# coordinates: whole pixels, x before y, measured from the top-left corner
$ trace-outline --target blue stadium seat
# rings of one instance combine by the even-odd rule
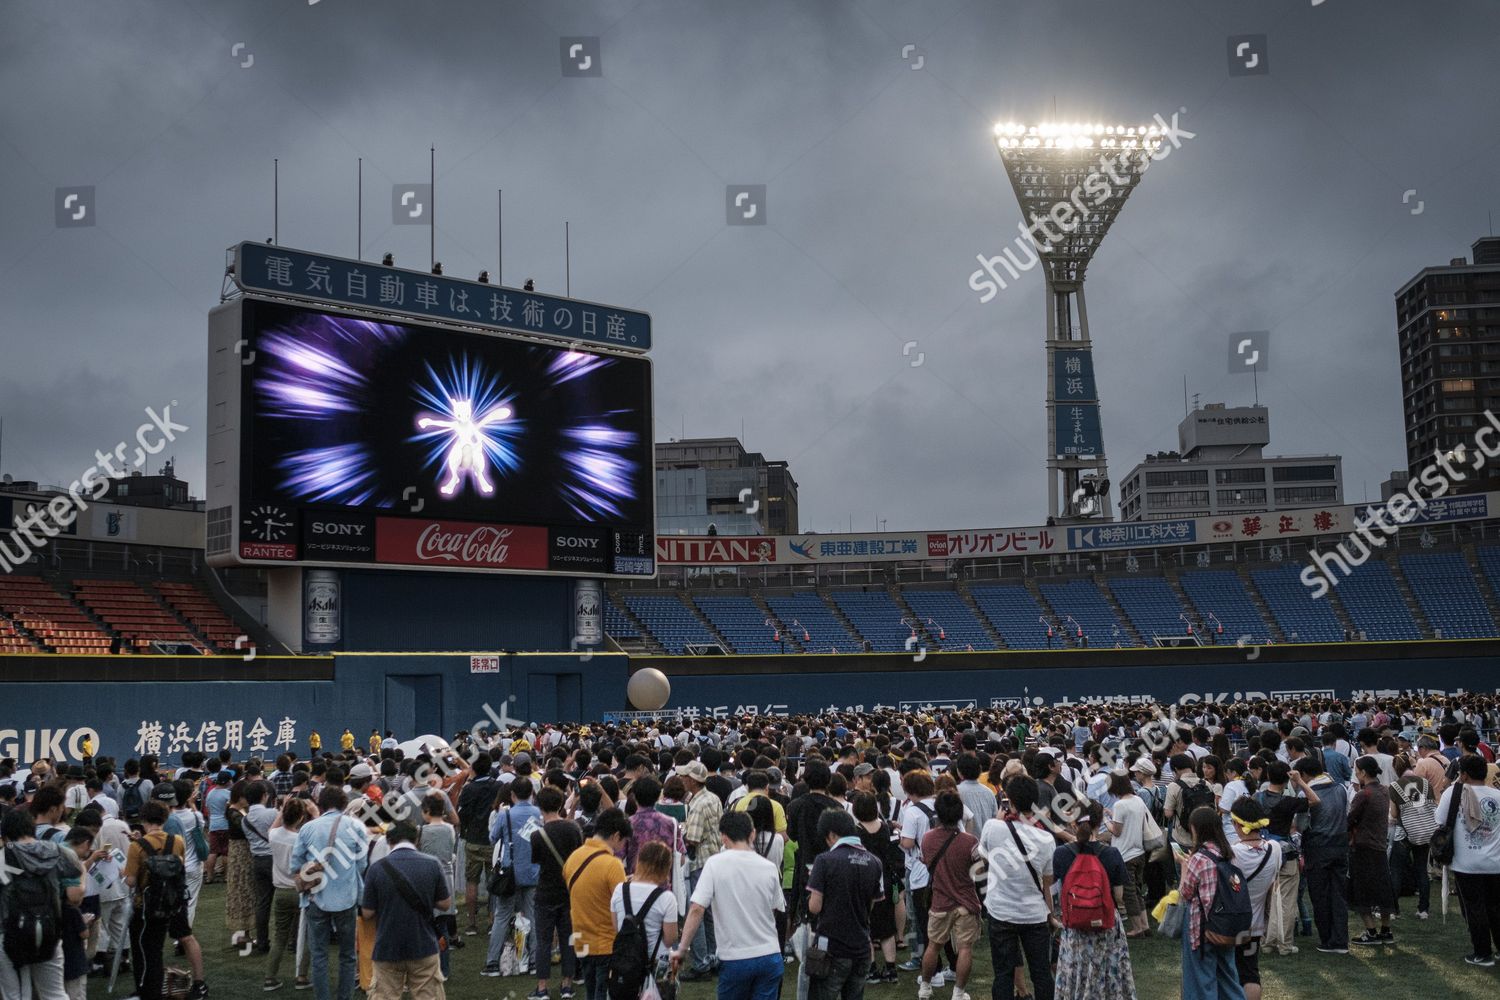
[[[794,651],[796,647],[789,643],[784,647],[774,637],[776,629],[765,624],[766,616],[750,597],[735,595],[694,597],[694,603],[731,645],[731,652],[743,654],[769,654]]]
[[[902,597],[920,619],[934,623],[926,627],[935,640],[941,631],[943,637],[937,640],[941,649],[952,651],[963,651],[971,647],[976,651],[994,650],[996,645],[973,610],[956,591],[947,589],[937,590],[915,590],[907,589],[902,591]]]
[[[680,655],[688,643],[712,643],[716,641],[694,614],[674,596],[626,594],[626,604],[660,645],[670,654]]]
[[[1108,578],[1108,586],[1144,641],[1149,645],[1153,636],[1184,635],[1189,629],[1182,616],[1186,610],[1168,581],[1160,576],[1132,576]]]
[[[976,603],[1005,642],[1007,647],[1013,649],[1048,648],[1047,626],[1037,621],[1043,614],[1041,607],[1025,587],[1016,583],[987,585],[972,585],[969,590]],[[1066,646],[1067,642],[1058,636],[1051,641],[1058,649]]]
[[[1413,593],[1429,623],[1434,629],[1440,629],[1443,639],[1490,637],[1500,634],[1474,578],[1474,574],[1461,552],[1404,553],[1400,558],[1400,564]]]
[[[877,652],[899,652],[907,649],[907,641],[913,630],[901,623],[904,614],[885,590],[871,591],[834,591],[831,595],[832,599],[860,635],[870,642],[872,649]]]
[[[1181,572],[1180,581],[1185,592],[1203,618],[1205,626],[1211,633],[1211,639],[1217,644],[1233,644],[1243,638],[1248,642],[1265,644],[1271,640],[1271,629],[1252,601],[1237,573],[1227,570],[1191,570]],[[1218,633],[1209,617],[1211,613],[1223,627]]]
[[[1039,587],[1061,622],[1070,617],[1081,627],[1090,647],[1135,646],[1135,642],[1092,579],[1074,579],[1064,582],[1040,582]],[[1065,625],[1071,636],[1077,631]]]
[[[1386,562],[1377,557],[1354,569],[1351,575],[1337,581],[1336,594],[1347,612],[1356,630],[1364,633],[1365,638],[1372,641],[1419,640],[1423,635],[1400,592]]]
[[[808,652],[827,653],[833,650],[841,653],[862,652],[862,646],[834,616],[818,593],[803,591],[788,596],[768,597],[767,603],[782,622],[803,645]],[[793,624],[793,620],[799,622],[808,635],[806,642]]]
[[[1302,566],[1294,563],[1279,567],[1252,571],[1252,577],[1255,585],[1288,641],[1313,642],[1337,642],[1343,640],[1343,629],[1327,599],[1314,599],[1312,592],[1299,578]]]
[[[640,631],[627,615],[610,600],[605,600],[604,605],[605,632],[616,639],[640,639]]]

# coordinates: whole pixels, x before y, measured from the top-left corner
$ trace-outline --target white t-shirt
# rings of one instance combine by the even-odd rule
[[[119,814],[119,807],[117,802],[108,795],[101,791],[90,800],[90,804],[98,807],[105,816],[112,818],[118,818]]]
[[[984,903],[991,918],[1017,924],[1042,924],[1048,920],[1049,906],[1037,886],[1052,875],[1055,840],[1049,832],[1022,822],[1007,823],[993,818],[985,824],[980,837],[980,850],[988,862],[987,888]],[[1012,828],[1024,847],[1025,858],[1018,849]],[[1036,881],[1026,871],[1027,864],[1036,875]]]
[[[907,887],[915,890],[927,887],[930,880],[929,872],[922,860],[921,843],[924,836],[931,828],[932,821],[922,807],[935,812],[935,798],[921,799],[921,804],[907,803],[902,809],[900,839],[910,838],[914,843],[912,848],[905,851],[905,865],[907,876]]]
[[[1236,778],[1225,785],[1217,804],[1222,813],[1221,822],[1226,838],[1231,845],[1237,844],[1239,840],[1238,832],[1229,814],[1235,802],[1240,798],[1248,794],[1248,788],[1243,780]]]
[[[1454,860],[1452,865],[1453,871],[1468,874],[1500,874],[1500,790],[1485,786],[1463,785],[1450,785],[1443,793],[1435,814],[1435,820],[1439,826],[1445,825],[1456,788],[1466,788],[1469,795],[1478,795],[1481,823],[1473,832],[1468,830],[1462,808],[1457,818],[1454,833]]]
[[[1252,905],[1252,935],[1263,936],[1266,930],[1267,903],[1281,865],[1281,845],[1273,841],[1261,840],[1255,848],[1241,841],[1232,844],[1232,850],[1235,864],[1247,879]],[[1270,858],[1260,867],[1268,848],[1271,852]]]
[[[1112,808],[1112,820],[1121,826],[1121,831],[1112,839],[1112,844],[1119,852],[1123,860],[1128,862],[1144,855],[1143,841],[1146,818],[1149,814],[1147,806],[1138,795],[1128,795],[1117,799]]]
[[[705,863],[690,902],[712,910],[720,961],[731,961],[763,957],[781,952],[772,913],[785,910],[785,900],[781,886],[781,872],[777,866],[752,851],[730,849],[719,852]]]
[[[677,925],[678,919],[676,900],[669,885],[644,916],[648,956],[654,952],[659,959],[666,951],[665,946],[658,950],[658,945],[664,924]],[[632,911],[639,916],[647,899],[657,887],[652,885],[626,881],[614,888],[610,904],[616,930],[622,926],[625,917],[623,892],[627,890],[631,892]]]
[[[278,827],[271,830],[269,836],[273,861],[272,878],[274,888],[291,889],[296,887],[290,865],[291,856],[297,842],[298,834],[283,827]]]

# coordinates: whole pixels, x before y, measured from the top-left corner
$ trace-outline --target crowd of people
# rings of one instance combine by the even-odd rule
[[[180,760],[87,758],[81,765],[0,761],[0,824],[5,862],[0,904],[0,997],[83,1000],[92,977],[128,974],[140,1000],[166,996],[168,946],[187,962],[186,996],[206,998],[203,947],[231,945],[256,964],[263,991],[311,988],[317,1000],[441,998],[454,975],[527,977],[529,1000],[660,1000],[683,982],[714,979],[721,1000],[769,1000],[782,994],[787,960],[795,960],[797,1000],[859,1000],[866,986],[913,978],[919,1000],[951,984],[953,1000],[967,1000],[976,948],[989,947],[993,999],[1133,1000],[1130,941],[1154,934],[1180,938],[1183,1000],[1260,1000],[1260,962],[1310,947],[1329,955],[1396,947],[1395,916],[1424,920],[1453,892],[1469,933],[1468,964],[1491,968],[1500,944],[1500,771],[1488,737],[1500,727],[1500,702],[1473,696],[1178,707],[1121,705],[546,725],[461,734],[404,751],[390,732],[359,745],[347,729],[336,748],[266,761],[188,751]],[[200,942],[194,933],[204,885],[222,881],[225,942]],[[454,952],[471,946],[486,953],[455,969]],[[1364,927],[1351,939],[1351,911]]]

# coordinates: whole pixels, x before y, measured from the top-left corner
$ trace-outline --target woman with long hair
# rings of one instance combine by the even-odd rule
[[[1110,775],[1108,794],[1115,799],[1109,814],[1108,826],[1114,847],[1126,868],[1127,877],[1123,885],[1123,900],[1128,921],[1127,935],[1132,938],[1146,937],[1149,932],[1149,920],[1140,886],[1143,878],[1147,857],[1144,847],[1144,832],[1149,810],[1144,802],[1136,793],[1131,778],[1127,774],[1114,773]],[[1091,836],[1095,827],[1089,826]]]
[[[256,891],[254,883],[252,855],[243,823],[249,806],[244,796],[244,783],[237,783],[231,790],[231,798],[225,813],[228,824],[228,853],[226,861],[225,929],[230,935],[231,944],[239,946],[253,934],[256,918]]]
[[[1217,863],[1230,860],[1232,855],[1216,808],[1203,806],[1191,812],[1188,822],[1194,845],[1192,853],[1181,860],[1182,870],[1179,888],[1182,902],[1187,908],[1187,918],[1182,940],[1182,1000],[1246,1000],[1234,963],[1234,947],[1219,947],[1206,939],[1204,923],[1218,888]]]
[[[855,792],[852,801],[852,813],[858,825],[861,844],[882,863],[882,897],[871,906],[869,921],[872,947],[881,953],[870,965],[866,983],[897,983],[896,959],[897,955],[897,911],[901,895],[901,879],[904,874],[904,858],[895,840],[896,834],[890,824],[881,819],[876,798],[866,792]],[[883,971],[877,963],[880,956],[884,959]]]
[[[1066,894],[1065,877],[1078,858],[1085,855],[1097,857],[1109,879],[1116,919],[1113,927],[1102,931],[1086,931],[1064,927],[1061,932],[1055,983],[1055,997],[1059,1000],[1135,1000],[1136,996],[1127,940],[1121,917],[1125,904],[1125,886],[1131,876],[1118,850],[1112,846],[1100,844],[1092,838],[1104,821],[1103,807],[1098,803],[1090,801],[1083,805],[1072,827],[1075,842],[1057,847],[1053,859],[1054,878]]]
[[[646,954],[660,960],[677,944],[679,928],[677,904],[671,888],[673,850],[661,841],[649,841],[640,847],[633,876],[614,888],[610,904],[616,930],[621,927],[626,916],[625,894],[629,893],[630,911],[641,920],[646,936]],[[654,962],[651,966],[653,976],[656,966]]]
[[[756,852],[777,866],[778,871],[782,869],[785,846],[785,838],[774,830],[775,815],[771,800],[762,795],[752,796],[746,811],[751,818],[753,825],[752,847]]]
[[[318,815],[314,804],[295,798],[288,798],[268,833],[273,859],[273,874],[272,923],[274,942],[268,957],[263,990],[270,992],[280,988],[279,970],[284,956],[289,952],[295,957],[301,913],[301,897],[296,888],[290,858],[296,844],[298,832],[305,823]],[[296,989],[308,988],[311,953],[310,948],[303,952],[296,968]]]
[[[1223,760],[1216,755],[1210,754],[1202,757],[1198,762],[1198,771],[1203,781],[1207,783],[1213,792],[1216,802],[1222,794],[1225,780]]]

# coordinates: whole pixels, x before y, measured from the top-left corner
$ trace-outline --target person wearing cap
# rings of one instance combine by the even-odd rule
[[[724,812],[723,803],[706,787],[710,776],[704,763],[694,760],[674,768],[674,772],[684,783],[687,789],[687,811],[682,832],[688,852],[689,894],[696,888],[706,862],[723,848],[718,834],[720,821]],[[689,981],[710,975],[716,960],[712,935],[712,916],[707,913],[689,945],[690,965],[682,974]]]

